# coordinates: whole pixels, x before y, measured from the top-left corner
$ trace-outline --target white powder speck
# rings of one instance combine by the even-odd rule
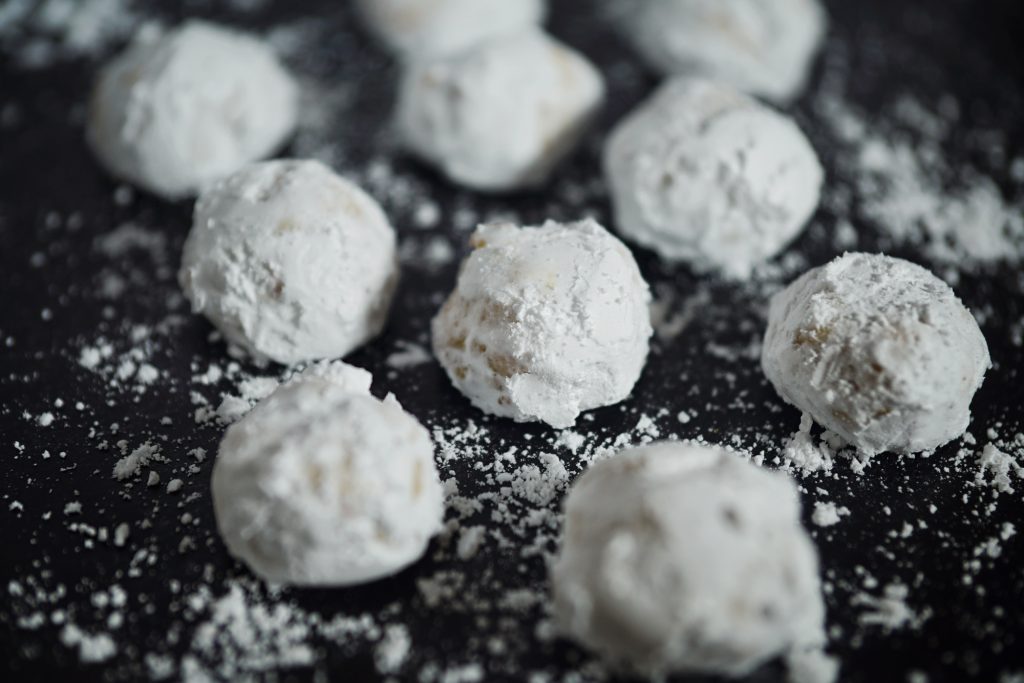
[[[855,606],[863,606],[868,608],[859,615],[858,621],[863,625],[877,625],[887,632],[907,627],[916,628],[926,619],[927,615],[918,615],[906,602],[909,595],[909,589],[905,584],[894,582],[885,586],[883,593],[880,597],[875,597],[865,593],[859,593],[853,596],[851,604]]]
[[[97,250],[110,258],[117,258],[133,250],[140,250],[147,251],[154,262],[159,262],[166,248],[167,238],[162,232],[146,229],[131,223],[127,223],[97,238],[95,245]]]
[[[165,680],[173,676],[175,669],[174,659],[169,656],[152,653],[146,653],[144,660],[151,680]]]
[[[407,657],[411,647],[412,642],[407,628],[399,623],[385,626],[384,635],[374,651],[374,658],[378,671],[385,674],[393,674],[401,668]]]
[[[978,459],[978,469],[975,479],[976,484],[989,486],[999,493],[1014,493],[1013,480],[1013,474],[1019,479],[1024,479],[1024,469],[1013,456],[1000,450],[990,442],[983,449]]]
[[[827,527],[835,525],[841,521],[841,517],[850,515],[850,511],[846,506],[837,507],[835,503],[830,501],[824,502],[818,501],[814,503],[814,510],[812,514],[812,520],[815,525],[822,527]]]
[[[147,363],[144,363],[138,367],[136,374],[136,379],[143,384],[151,384],[158,380],[160,375],[159,371],[153,366]]]
[[[809,414],[803,413],[801,419],[799,430],[795,433],[784,443],[782,456],[787,467],[794,469],[803,474],[831,469],[833,465],[833,455],[829,446],[825,443],[815,444],[811,431],[813,420]]]
[[[413,220],[416,227],[425,229],[435,227],[439,222],[441,215],[440,209],[435,201],[425,198],[414,208]]]
[[[411,342],[400,341],[396,343],[400,350],[393,352],[387,357],[386,362],[389,366],[397,369],[401,369],[429,362],[433,359],[433,355],[422,346]]]
[[[482,526],[470,526],[462,529],[458,540],[456,553],[460,560],[466,560],[476,555],[484,539],[486,529]]]
[[[576,431],[569,429],[560,431],[555,443],[556,446],[564,447],[572,453],[576,454],[586,441],[586,436]]]
[[[107,633],[89,634],[82,631],[75,625],[70,623],[65,625],[61,632],[60,637],[62,643],[69,648],[77,648],[80,661],[84,663],[94,663],[108,660],[116,654],[117,648],[112,638]]]
[[[250,411],[257,402],[270,395],[280,383],[278,379],[273,377],[251,377],[240,382],[238,386],[238,394],[225,394],[220,404],[216,410],[216,415],[223,424],[230,424],[238,420]]]
[[[159,446],[146,442],[135,449],[129,454],[119,460],[115,465],[113,472],[114,479],[123,480],[133,476],[151,461],[161,459]]]
[[[651,441],[660,438],[661,431],[654,419],[649,415],[643,413],[640,417],[633,431],[640,435],[640,442]]]

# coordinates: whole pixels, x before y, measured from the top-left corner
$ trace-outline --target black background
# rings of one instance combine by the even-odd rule
[[[0,599],[0,660],[9,680],[132,679],[145,675],[140,655],[150,650],[183,654],[191,625],[167,585],[172,576],[188,589],[207,582],[218,595],[226,577],[246,574],[226,554],[215,535],[207,486],[210,461],[187,483],[186,496],[149,495],[137,482],[129,499],[108,475],[116,454],[97,448],[102,438],[138,443],[162,434],[165,452],[180,454],[199,445],[214,453],[221,429],[193,425],[189,376],[227,358],[205,321],[187,317],[172,275],[192,211],[189,201],[169,204],[139,192],[127,207],[114,202],[115,183],[96,166],[82,139],[82,109],[97,61],[79,57],[42,70],[26,70],[0,52],[0,105],[17,104],[19,121],[0,130],[0,340],[14,340],[0,351],[0,581],[32,575],[69,590],[61,605],[87,605],[91,591],[118,580],[131,596],[117,656],[101,666],[82,666],[50,625],[33,632],[14,626],[25,607],[15,600]],[[928,672],[930,681],[997,680],[1000,673],[1024,669],[1024,554],[1017,536],[965,586],[965,560],[1005,520],[1024,528],[1019,494],[1001,496],[989,515],[990,489],[971,487],[973,459],[954,467],[956,441],[928,458],[881,457],[860,477],[839,463],[836,476],[806,478],[808,518],[817,487],[854,512],[834,528],[814,530],[829,584],[829,624],[842,630],[830,649],[841,657],[843,681],[904,680],[910,670]],[[847,95],[872,118],[905,91],[928,103],[950,92],[963,104],[959,131],[946,142],[948,158],[989,172],[1009,195],[1016,191],[1006,167],[979,153],[976,131],[995,128],[1007,137],[1006,159],[1024,154],[1024,4],[1014,0],[919,1],[828,2],[832,27],[825,61],[841,50],[849,76]],[[610,436],[632,429],[639,415],[668,408],[662,431],[716,441],[758,433],[774,435],[760,450],[770,454],[797,426],[797,411],[780,405],[752,358],[731,362],[705,354],[708,342],[740,348],[762,329],[763,298],[752,288],[705,281],[711,300],[704,313],[671,343],[658,342],[632,399],[579,424],[576,429]],[[589,658],[565,642],[543,643],[531,637],[540,609],[513,618],[496,607],[445,605],[430,611],[416,601],[415,579],[457,562],[440,550],[394,578],[353,590],[287,591],[282,598],[323,614],[369,611],[398,600],[416,646],[399,677],[410,679],[424,663],[485,660],[486,680],[518,680],[525,671],[545,670],[559,678]],[[390,143],[385,124],[397,69],[359,29],[346,2],[268,3],[247,14],[204,2],[152,7],[149,13],[169,21],[200,15],[258,31],[306,16],[319,17],[322,37],[291,62],[296,71],[319,80],[358,83],[346,116],[330,126],[331,144],[344,151],[344,169],[358,168]],[[385,359],[399,340],[424,341],[429,319],[454,279],[455,263],[435,271],[413,261],[407,265],[389,326],[382,337],[347,360],[375,372],[374,392],[394,391],[405,407],[430,425],[462,423],[469,417],[486,424],[496,444],[526,444],[525,434],[549,440],[550,430],[482,419],[450,385],[433,362],[390,374]],[[1009,328],[1024,316],[1022,276],[1014,266],[964,274],[956,289],[969,307],[988,309],[983,328],[996,364],[975,400],[973,430],[983,445],[985,429],[1000,422],[1003,436],[1022,430],[1021,347],[1011,344]],[[153,344],[153,360],[168,376],[142,396],[113,390],[76,363],[79,347],[103,334],[124,350],[123,320],[154,323],[164,320],[171,309],[185,320]],[[458,206],[472,205],[483,216],[512,211],[526,222],[573,216],[576,208],[559,190],[500,199],[471,197],[410,161],[398,160],[395,168],[427,190],[442,206],[442,233]],[[933,612],[920,628],[894,631],[859,627],[850,596],[859,590],[859,565],[884,583],[895,575],[911,585],[910,604]],[[607,75],[634,59],[586,1],[554,0],[550,25],[552,33],[585,52]],[[494,598],[490,586],[526,585],[545,591],[543,563],[491,546],[462,564],[484,603]],[[656,84],[653,74],[614,80],[607,109],[587,145],[561,172],[558,183],[596,178],[600,142],[609,126]],[[94,238],[127,220],[167,234],[167,261],[134,252],[114,262],[93,248]],[[69,500],[80,500],[91,525],[134,524],[127,548],[101,543],[87,550],[59,512]],[[827,132],[816,122],[812,96],[826,69],[820,65],[809,95],[791,107],[830,171],[829,183],[844,184]],[[376,678],[370,648],[324,648],[319,668],[344,681]],[[836,253],[829,230],[837,218],[825,209],[792,249],[819,264]],[[668,284],[685,297],[699,282],[685,267],[670,267],[638,249],[640,265],[652,283]],[[111,302],[95,294],[99,272],[112,267],[132,284],[125,296]],[[134,579],[122,576],[137,547],[159,547],[159,562]],[[86,410],[60,409],[56,425],[43,429],[21,415],[46,411],[57,396]],[[183,510],[199,518],[198,549],[177,553]],[[483,486],[466,460],[443,467],[470,494]],[[504,634],[514,645],[505,656],[484,657],[481,643],[489,634]],[[408,206],[384,203],[401,234],[410,235]],[[898,541],[889,532],[923,516],[930,527]],[[853,216],[862,250],[877,246],[876,235]],[[756,409],[733,409],[721,391],[735,391]],[[697,418],[684,426],[673,421],[678,409],[697,406]],[[770,664],[754,680],[779,680],[783,667]],[[912,246],[892,252],[921,262]],[[305,680],[311,670],[277,673]],[[607,204],[586,204],[607,219]],[[29,263],[37,252],[46,255],[42,266]],[[89,611],[81,609],[77,622],[87,626]],[[68,455],[41,460],[42,450]],[[63,218],[48,228],[50,213]],[[466,236],[451,230],[456,245]],[[7,509],[16,499],[24,511]]]

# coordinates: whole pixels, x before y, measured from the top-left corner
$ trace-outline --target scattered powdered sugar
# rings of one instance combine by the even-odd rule
[[[893,115],[879,119],[870,117],[830,91],[823,91],[815,105],[845,152],[838,157],[840,172],[850,178],[854,194],[843,202],[857,212],[891,247],[913,245],[921,255],[938,265],[967,270],[1000,261],[1017,264],[1024,255],[1024,194],[1020,190],[1024,183],[1017,181],[1017,191],[1010,198],[994,179],[971,165],[952,167],[943,149],[961,117],[958,101],[946,97],[931,107],[907,94],[895,103]],[[988,142],[995,148],[1005,144],[999,138]]]
[[[859,615],[859,620],[862,625],[880,627],[886,632],[907,628],[915,629],[920,627],[928,617],[927,613],[918,614],[908,605],[909,587],[900,583],[890,583],[884,587],[882,594],[876,597],[866,593],[860,593],[854,596],[852,604],[856,606],[862,606],[865,610]]]
[[[563,447],[573,454],[577,454],[586,441],[587,436],[571,429],[560,430],[559,435],[554,445]]]
[[[34,69],[42,69],[62,60],[95,55],[116,41],[129,36],[139,20],[130,0],[8,0],[0,9],[0,54],[8,53],[22,66]]]
[[[809,414],[802,413],[799,430],[783,445],[783,459],[787,466],[797,471],[804,473],[831,469],[833,465],[833,455],[826,443],[816,444],[811,433],[813,420]]]
[[[142,250],[148,253],[151,258],[155,263],[166,257],[167,249],[167,237],[163,232],[144,228],[132,223],[125,223],[109,232],[96,238],[94,244],[97,251],[110,258],[116,258],[124,255],[134,250]]]
[[[118,480],[123,480],[134,476],[152,461],[161,459],[159,446],[147,442],[137,447],[117,461],[113,469],[113,477]],[[127,443],[122,441],[118,445],[122,452],[127,451]]]
[[[84,663],[92,663],[105,661],[113,657],[117,651],[117,647],[111,636],[107,633],[87,634],[74,624],[69,623],[64,626],[60,633],[60,640],[66,647],[77,648],[79,659]]]
[[[375,650],[375,661],[379,672],[386,674],[396,673],[400,669],[407,656],[412,645],[411,639],[407,628],[400,624],[392,624],[385,627],[383,636]]]
[[[309,664],[314,661],[314,653],[307,641],[311,630],[301,612],[285,603],[274,604],[253,600],[252,591],[248,591],[239,583],[232,583],[224,595],[214,599],[207,592],[201,591],[188,596],[186,602],[192,610],[205,610],[208,616],[195,629],[190,648],[194,654],[185,657],[181,663],[181,673],[186,680],[202,675],[213,675],[226,680],[255,672]]]
[[[278,378],[265,376],[252,376],[239,381],[236,393],[226,393],[222,395],[222,399],[216,410],[215,415],[221,424],[230,424],[244,417],[259,401],[268,396],[276,389],[280,382]],[[203,422],[211,416],[207,413],[196,414],[196,422]]]

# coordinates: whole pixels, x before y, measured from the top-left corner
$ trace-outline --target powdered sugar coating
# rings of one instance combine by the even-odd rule
[[[296,127],[298,88],[269,47],[256,38],[194,19],[160,36],[143,31],[133,44],[101,71],[93,93],[86,134],[95,154],[112,174],[168,199],[192,195],[208,184],[276,150]]]
[[[627,238],[653,249],[666,259],[685,261],[699,271],[718,270],[730,277],[747,278],[753,267],[780,252],[802,229],[817,207],[824,175],[813,148],[791,119],[724,85],[696,79],[676,78],[663,85],[653,96],[619,124],[606,143],[604,165],[613,200],[618,230]]]
[[[393,574],[421,557],[430,538],[440,530],[443,513],[443,496],[428,432],[391,397],[381,402],[368,393],[370,374],[339,362],[314,368],[282,386],[228,430],[221,444],[213,472],[212,489],[218,528],[230,551],[267,581],[301,585],[351,585]]]
[[[456,287],[432,324],[434,352],[456,386],[482,411],[523,421],[542,421],[556,427],[571,426],[581,411],[616,403],[628,396],[645,363],[650,335],[649,290],[630,252],[594,220],[568,224],[548,222],[542,227],[520,227],[502,222],[480,226],[471,238],[475,249],[463,263]]]
[[[423,58],[455,53],[491,38],[542,23],[546,10],[546,0],[359,0],[358,5],[365,24],[393,50],[408,58]]]
[[[815,56],[825,35],[827,16],[819,0],[729,0],[646,0],[640,2],[623,3],[620,21],[626,35],[636,49],[653,67],[666,74],[696,75],[727,83],[745,92],[782,102],[792,99],[803,89]]]
[[[289,364],[307,360],[343,356],[376,335],[384,324],[398,276],[395,234],[378,204],[362,190],[338,176],[320,162],[309,160],[277,160],[250,165],[217,184],[199,198],[195,210],[193,226],[184,248],[179,280],[195,312],[205,314],[229,340],[258,358]]]
[[[824,616],[816,551],[799,520],[800,507],[796,486],[786,476],[759,468],[722,449],[676,442],[661,442],[627,450],[595,464],[576,481],[565,502],[566,520],[561,550],[551,570],[555,617],[561,631],[615,662],[651,676],[681,671],[742,676],[770,658],[794,649],[819,649],[824,642]]]
[[[530,29],[486,41],[454,56],[409,64],[401,83],[397,111],[397,127],[408,149],[437,167],[454,182],[478,191],[508,191],[542,184],[556,165],[572,150],[604,98],[604,85],[600,73],[582,56],[538,30]]]
[[[819,423],[868,455],[886,451],[909,453],[933,449],[963,434],[970,420],[970,404],[990,364],[989,349],[976,321],[948,286],[924,268],[903,260],[883,255],[851,253],[809,271],[772,299],[762,356],[763,370],[782,398],[810,414]]]

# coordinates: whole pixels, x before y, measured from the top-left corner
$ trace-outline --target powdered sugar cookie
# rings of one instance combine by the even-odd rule
[[[588,220],[571,224],[546,223],[543,227],[524,227],[501,223],[480,226],[471,238],[474,250],[463,263],[456,288],[432,323],[434,352],[457,388],[483,411],[523,421],[542,421],[556,427],[570,427],[582,411],[619,402],[629,395],[645,363],[651,331],[649,308],[650,293],[629,250],[594,221]]]
[[[268,155],[280,146],[295,128],[298,88],[269,47],[256,38],[205,22],[191,21],[160,36],[146,31],[122,54],[101,70],[92,98],[87,128],[87,137],[96,155],[112,174],[168,199],[192,195],[206,185],[233,172],[244,165]]]
[[[376,335],[384,324],[398,276],[395,234],[378,204],[368,195],[317,161],[279,160],[252,164],[212,186],[197,200],[192,229],[185,244],[179,281],[195,312],[205,314],[227,339],[256,357],[287,364],[308,360],[343,356]]]
[[[717,270],[730,277],[747,278],[753,268],[781,251],[802,229],[817,207],[824,174],[813,149],[793,120],[726,86],[701,80],[678,78],[671,80],[617,126],[606,143],[604,163],[614,205],[617,229],[627,238],[656,251],[665,259],[685,261],[698,271]]]
[[[653,677],[679,671],[743,676],[768,659],[788,652],[804,657],[824,644],[824,615],[816,551],[800,522],[797,487],[785,475],[763,470],[722,449],[675,442],[662,442],[627,450],[593,465],[573,486],[565,502],[566,521],[562,546],[551,572],[555,619],[561,631],[616,663]]]
[[[781,396],[865,454],[893,451],[903,453],[931,450],[963,434],[970,420],[970,403],[991,363],[987,344],[975,320],[947,285],[921,266],[884,255],[852,253],[806,273],[772,299],[762,355],[762,368]]]
[[[226,432],[213,470],[212,491],[218,528],[230,551],[267,581],[301,585],[353,585],[392,574],[420,558],[430,538],[442,528],[443,496],[428,432],[392,398],[381,401],[369,395],[370,373],[336,362],[315,367],[283,385]]]
[[[554,167],[572,150],[604,98],[604,84],[599,72],[583,57],[538,30],[526,30],[488,40],[454,56],[410,64],[401,82],[396,122],[403,141],[412,152],[437,167],[454,182],[478,191],[509,191],[543,184]]]
[[[458,52],[486,40],[538,24],[543,20],[546,9],[545,0],[359,0],[358,5],[365,23],[377,36],[393,50],[409,58],[433,57]]]
[[[664,73],[700,76],[730,84],[740,90],[776,101],[787,101],[798,95],[803,88],[815,56],[825,35],[827,15],[818,0],[728,0],[644,0],[622,3],[618,21],[637,51],[655,68]]]

